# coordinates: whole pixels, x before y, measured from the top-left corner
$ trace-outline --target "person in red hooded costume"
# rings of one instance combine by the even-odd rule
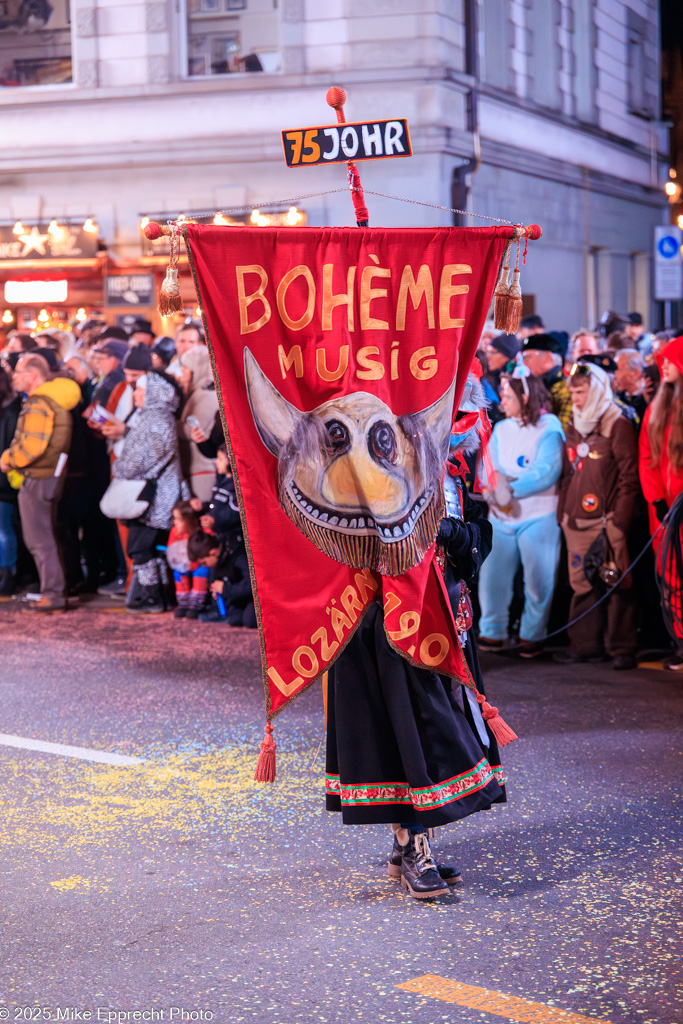
[[[651,533],[655,532],[678,497],[683,491],[683,335],[668,342],[659,352],[657,357],[662,379],[654,399],[646,411],[640,436],[639,470],[642,489],[647,502]],[[663,598],[665,620],[676,645],[676,652],[668,661],[666,667],[675,671],[683,671],[683,605],[681,593],[681,553],[683,538],[683,517],[679,513],[654,540],[656,562]]]

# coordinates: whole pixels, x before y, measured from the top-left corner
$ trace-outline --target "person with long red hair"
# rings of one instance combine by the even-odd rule
[[[651,533],[655,532],[683,490],[683,334],[670,341],[660,349],[657,358],[661,374],[661,382],[652,402],[646,411],[640,437],[639,468],[642,490],[648,506]],[[679,512],[655,538],[656,565],[662,597],[665,622],[676,645],[676,653],[665,663],[668,670],[683,671],[683,604],[681,595],[683,532],[683,518]]]

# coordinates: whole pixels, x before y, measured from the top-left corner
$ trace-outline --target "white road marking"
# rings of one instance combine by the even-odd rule
[[[22,749],[26,749],[112,765],[124,766],[144,763],[143,759],[104,751],[61,744],[0,733],[0,745]]]

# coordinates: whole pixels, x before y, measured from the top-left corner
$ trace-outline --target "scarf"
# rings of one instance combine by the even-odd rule
[[[574,427],[582,437],[586,437],[593,433],[605,412],[614,401],[609,375],[601,368],[593,364],[585,364],[590,373],[590,388],[586,402],[582,410],[573,409],[572,415]]]

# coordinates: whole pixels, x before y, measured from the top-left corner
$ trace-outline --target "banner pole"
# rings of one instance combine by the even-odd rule
[[[353,160],[347,160],[347,169],[350,188],[356,216],[357,227],[367,227],[369,222],[369,213],[365,204],[364,195],[357,166]],[[326,94],[326,101],[336,112],[338,124],[345,124],[346,120],[343,106],[346,101],[346,92],[339,87],[331,87]]]

